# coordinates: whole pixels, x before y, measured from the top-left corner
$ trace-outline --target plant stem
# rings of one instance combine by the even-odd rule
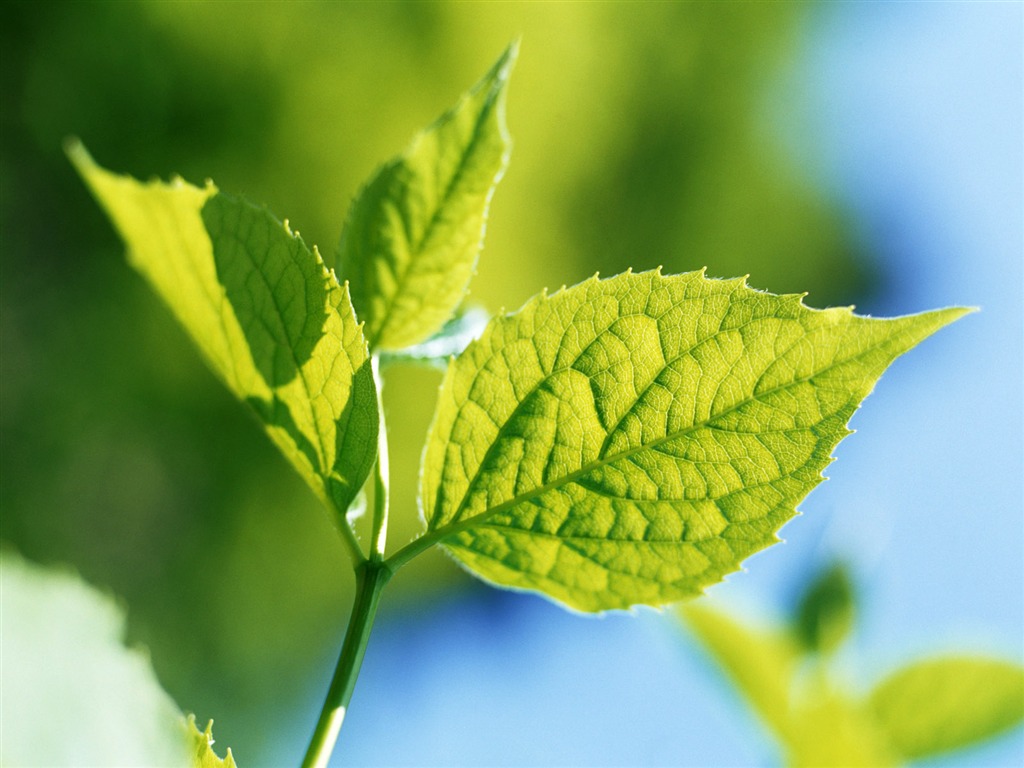
[[[392,570],[380,562],[369,560],[361,563],[356,569],[357,582],[354,603],[346,634],[332,681],[317,724],[302,764],[303,768],[326,768],[340,731],[363,659],[378,606],[382,590],[392,575]]]
[[[389,500],[389,473],[387,432],[383,404],[383,381],[381,377],[378,358],[374,355],[370,360],[376,387],[379,418],[377,459],[375,465],[374,488],[374,507],[369,559],[363,556],[348,519],[343,520],[346,545],[356,554],[356,593],[348,627],[331,684],[315,729],[302,764],[304,768],[326,768],[335,745],[358,677],[382,591],[393,573],[392,569],[383,562],[386,544]]]

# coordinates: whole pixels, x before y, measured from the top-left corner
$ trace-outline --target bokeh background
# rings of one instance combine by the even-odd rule
[[[129,612],[131,641],[149,648],[158,676],[182,709],[216,721],[215,735],[245,767],[295,764],[312,729],[346,623],[353,580],[328,519],[243,410],[224,392],[145,284],[125,266],[119,241],[62,154],[63,138],[79,135],[102,165],[144,178],[179,173],[263,203],[324,249],[334,248],[348,203],[363,180],[479,77],[512,38],[523,40],[508,99],[513,161],[495,197],[473,299],[494,311],[518,306],[538,290],[634,267],[749,276],[753,287],[809,293],[810,305],[854,304],[863,312],[888,316],[959,303],[983,308],[896,362],[853,423],[859,432],[840,446],[830,480],[813,493],[777,545],[711,591],[711,599],[749,618],[784,615],[811,574],[836,556],[849,562],[861,588],[859,632],[844,657],[853,689],[864,690],[889,668],[927,652],[973,649],[1020,661],[1024,655],[1024,528],[1022,422],[1022,6],[1017,3],[32,3],[7,3],[0,25],[0,232],[0,502],[3,543],[38,563],[71,563],[86,580],[120,597]],[[668,611],[578,618],[537,597],[486,589],[437,551],[410,565],[390,586],[335,758],[336,765],[775,765],[779,751]],[[393,548],[416,533],[416,469],[440,374],[434,371],[394,366],[387,376],[386,407],[393,432]],[[1024,762],[1020,731],[936,765],[1012,765]]]

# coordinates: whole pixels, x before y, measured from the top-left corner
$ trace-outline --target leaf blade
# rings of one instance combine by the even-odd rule
[[[1024,667],[996,659],[965,657],[941,657],[916,662],[895,672],[876,686],[868,698],[868,706],[895,750],[906,759],[924,758],[969,746],[1018,726],[1024,719]]]
[[[433,125],[416,136],[406,151],[382,167],[355,199],[348,213],[338,248],[338,265],[352,288],[353,303],[359,318],[364,322],[371,349],[396,350],[422,343],[448,320],[465,295],[482,245],[490,201],[507,165],[511,144],[504,118],[504,92],[519,46],[512,44],[485,77]]]
[[[691,596],[736,568],[744,557],[776,541],[777,528],[795,514],[795,506],[819,481],[835,445],[848,433],[846,422],[893,358],[967,310],[947,310],[893,320],[862,319],[847,309],[811,310],[796,296],[774,296],[749,289],[743,281],[711,281],[699,273],[671,276],[650,272],[589,281],[551,296],[540,296],[515,314],[495,319],[481,338],[448,368],[424,458],[420,496],[429,532],[475,574],[504,587],[537,590],[575,609],[590,611],[669,602]]]
[[[143,275],[188,333],[215,374],[241,400],[252,406],[269,436],[323,502],[343,516],[364,482],[375,456],[377,428],[376,392],[365,342],[346,291],[326,269],[318,254],[265,210],[221,192],[210,182],[202,190],[178,179],[166,184],[157,180],[144,183],[106,171],[95,163],[79,143],[68,147],[69,157],[126,242],[130,264]]]

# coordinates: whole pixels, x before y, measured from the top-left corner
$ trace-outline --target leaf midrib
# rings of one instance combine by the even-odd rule
[[[691,354],[699,347],[713,340],[726,331],[735,331],[749,324],[752,320],[733,328],[723,329],[720,324],[718,329],[713,333],[672,357],[670,360],[663,360],[663,364],[660,370],[634,399],[632,405],[616,420],[616,424],[609,430],[597,454],[601,456],[608,447],[608,441],[643,396],[666,368],[687,355]],[[553,369],[537,382],[531,389],[530,393],[521,398],[511,412],[506,416],[504,424],[507,425],[522,409],[530,396],[536,392],[545,382],[557,374],[572,370],[579,370],[575,367],[585,352],[598,342],[603,335],[608,332],[614,323],[613,321],[602,328],[600,332],[595,333],[593,338],[574,356],[571,362]],[[457,519],[459,515],[464,509],[469,496],[481,476],[486,462],[499,442],[502,425],[499,429],[499,434],[488,448],[483,459],[472,477],[467,484],[467,488],[458,506],[453,514],[451,519]],[[474,384],[482,369],[482,368],[474,376]],[[681,301],[674,306],[678,307],[685,302]],[[492,423],[498,426],[496,422],[492,418]],[[538,354],[538,363],[542,364]],[[622,319],[622,315],[614,319]],[[718,386],[720,390],[722,381]],[[485,412],[490,417],[489,413]]]
[[[794,386],[807,383],[837,367],[857,360],[877,350],[882,344],[892,342],[892,338],[887,338],[880,344],[870,346],[852,356],[834,361],[810,375],[790,381],[739,401],[727,409],[715,414],[714,418],[702,421],[642,445],[631,447],[609,457],[602,457],[591,462],[574,471],[523,494],[519,495],[464,520],[458,520],[457,516],[463,509],[469,497],[469,487],[453,517],[455,521],[429,532],[434,540],[441,540],[461,531],[484,523],[489,519],[520,504],[541,496],[551,490],[570,483],[599,468],[689,434],[701,429],[709,428],[711,421],[721,418],[759,399]],[[559,371],[570,370],[571,366],[555,370],[546,376],[545,380]]]
[[[320,418],[314,405],[309,383],[306,378],[305,366],[301,365],[295,351],[295,342],[288,333],[288,327],[279,304],[277,295],[271,286],[267,276],[253,258],[241,237],[234,233],[230,234],[235,240],[271,297],[271,303],[286,340],[288,352],[295,367],[305,393],[307,409],[315,428],[319,449],[320,471],[316,473],[324,480],[334,466],[328,467],[325,438]],[[330,292],[334,287],[329,282],[326,288],[324,306],[329,310],[335,309],[329,299]],[[301,241],[292,236],[293,242],[313,259],[313,254]],[[276,393],[276,387],[270,386],[271,391]],[[338,354],[346,354],[343,348]]]

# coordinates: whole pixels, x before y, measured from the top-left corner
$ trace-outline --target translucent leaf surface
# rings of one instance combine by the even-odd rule
[[[106,171],[95,164],[80,144],[69,146],[69,155],[127,244],[130,263],[142,273],[180,321],[218,375],[234,394],[254,408],[272,439],[325,503],[344,513],[365,480],[375,456],[378,421],[375,389],[365,340],[356,322],[347,291],[325,267],[318,254],[266,211],[218,191],[211,183],[200,189],[181,181],[144,183]]]
[[[916,759],[971,745],[1019,725],[1024,719],[1024,667],[992,659],[961,657],[948,657],[918,662],[898,671],[878,685],[870,696],[869,705],[894,748],[906,759]]]
[[[776,296],[752,290],[742,281],[709,280],[701,272],[670,276],[650,272],[588,282],[532,301],[517,313],[496,319],[447,371],[424,458],[421,494],[430,540],[440,541],[473,572],[498,585],[539,591],[584,612],[665,603],[694,595],[732,570],[747,556],[775,542],[778,528],[795,514],[796,504],[819,482],[835,445],[849,432],[846,423],[892,360],[967,310],[952,309],[887,320],[859,317],[848,309],[810,310],[795,296]]]
[[[381,363],[389,363],[405,361],[424,364],[443,369],[447,367],[449,359],[462,353],[469,344],[481,335],[491,316],[487,311],[479,307],[469,307],[460,311],[446,323],[438,332],[422,343],[392,352],[381,353]]]
[[[214,741],[212,733],[213,720],[209,721],[204,732],[199,731],[196,725],[194,715],[188,715],[186,726],[193,752],[192,768],[238,768],[230,748],[227,749],[225,758],[220,758],[213,749]]]
[[[506,167],[511,146],[504,120],[504,91],[518,48],[511,46],[490,71],[454,108],[414,139],[405,152],[383,166],[353,202],[341,236],[338,258],[341,272],[350,283],[354,305],[372,349],[398,349],[420,343],[436,332],[450,317],[465,295],[482,243],[491,196]]]
[[[158,683],[146,653],[124,647],[125,616],[113,600],[70,574],[37,567],[6,551],[0,555],[0,577],[3,620],[0,624],[0,646],[3,650],[2,681],[0,685],[0,764],[7,766],[183,766],[189,764],[189,751],[179,710]]]

